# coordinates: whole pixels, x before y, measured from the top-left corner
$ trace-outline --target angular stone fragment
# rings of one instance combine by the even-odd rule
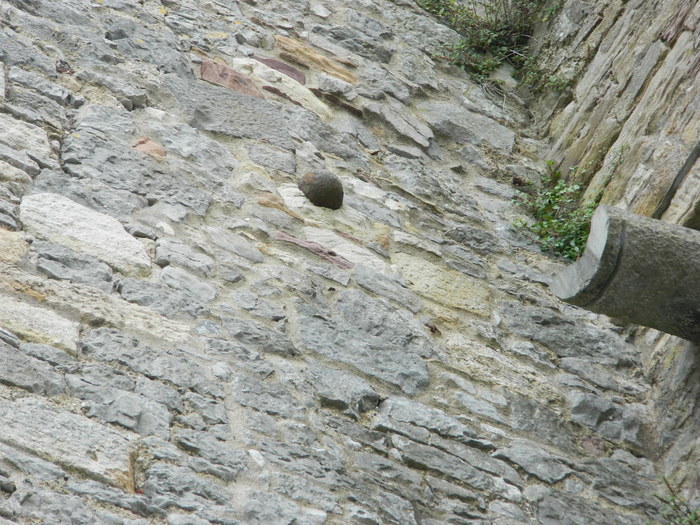
[[[238,71],[244,72],[258,88],[265,89],[273,92],[278,91],[280,95],[293,101],[324,118],[327,119],[331,117],[331,113],[326,105],[320,101],[314,93],[287,75],[276,70],[257,60],[246,58],[234,58],[231,65]]]
[[[344,269],[349,269],[355,265],[345,258],[315,242],[299,239],[283,232],[278,232],[275,239],[285,242],[291,243],[302,247]]]
[[[351,374],[319,365],[314,365],[311,370],[317,397],[323,406],[343,410],[358,418],[360,414],[375,409],[379,401],[379,396],[364,379]]]
[[[364,108],[370,113],[379,117],[388,124],[401,136],[411,140],[424,148],[428,148],[433,137],[433,132],[429,127],[422,123],[412,116],[403,108],[394,108],[385,104],[371,103]]]
[[[51,278],[86,284],[100,289],[108,293],[112,291],[112,269],[107,265],[93,258],[74,252],[66,247],[42,241],[35,241],[32,245],[32,249],[38,252],[37,269]]]
[[[355,269],[355,279],[358,285],[365,289],[394,301],[406,307],[414,313],[420,312],[423,308],[422,301],[415,295],[402,283],[397,279],[386,276],[369,267],[362,265],[358,265]]]
[[[10,263],[18,263],[27,252],[28,245],[22,232],[11,232],[0,229],[0,260]]]
[[[216,289],[205,281],[199,279],[190,273],[180,268],[173,266],[166,266],[162,271],[160,276],[161,280],[173,288],[192,295],[199,301],[205,304],[212,301],[216,297],[217,293]]]
[[[438,266],[425,260],[403,253],[397,253],[392,255],[392,259],[411,288],[421,295],[443,305],[468,311],[481,316],[488,316],[491,311],[491,296],[488,288],[477,279],[465,275],[459,272]]]
[[[331,252],[344,258],[354,265],[363,264],[383,274],[387,269],[387,265],[374,253],[364,247],[350,241],[335,232],[326,229],[310,227],[304,227],[304,233],[309,241],[316,242],[320,244]]]
[[[32,180],[28,173],[17,167],[3,160],[0,160],[0,182],[14,182],[24,186],[29,186],[32,182]]]
[[[543,481],[552,484],[562,479],[572,472],[564,458],[557,457],[547,452],[534,443],[521,439],[513,442],[512,446],[499,450],[493,454],[493,457],[508,460],[518,465],[528,473],[533,475]]]
[[[84,417],[67,411],[40,399],[29,397],[14,399],[4,390],[0,390],[0,422],[4,442],[79,472],[108,484],[117,486],[128,491],[133,490],[132,454],[137,450],[134,435],[127,432],[118,433],[106,426],[94,422]]]
[[[18,387],[40,395],[53,396],[64,393],[66,386],[62,375],[48,363],[28,356],[0,340],[0,383]]]
[[[123,227],[116,219],[94,211],[63,196],[51,193],[40,193],[24,197],[20,206],[20,217],[27,231],[48,241],[64,245],[75,250],[98,258],[126,275],[147,275],[150,271],[150,259],[143,244],[125,231]]]
[[[0,323],[3,328],[13,331],[21,337],[36,342],[59,346],[71,351],[75,351],[79,335],[79,324],[59,316],[51,310],[35,307],[10,297],[2,296],[0,300]]]
[[[455,103],[438,101],[426,101],[417,105],[424,119],[439,133],[458,143],[471,143],[476,144],[485,143],[496,149],[506,152],[510,152],[515,144],[515,135],[513,131],[492,119],[478,113],[470,111],[462,106]]]
[[[156,159],[160,159],[164,158],[167,154],[167,152],[163,146],[145,137],[141,137],[135,142],[134,149],[143,153],[147,154]]]
[[[338,177],[330,172],[323,170],[316,170],[306,174],[298,183],[299,188],[314,205],[336,210],[342,206],[344,193],[342,184]]]
[[[0,113],[0,141],[10,147],[18,151],[22,151],[45,158],[49,158],[53,155],[46,131],[42,128],[11,117],[5,113]]]

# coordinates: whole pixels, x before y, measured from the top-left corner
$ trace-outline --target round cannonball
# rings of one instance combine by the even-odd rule
[[[329,208],[334,210],[340,208],[342,204],[344,193],[342,184],[338,177],[328,171],[322,170],[318,170],[308,173],[298,181],[298,187],[313,204],[317,206]]]

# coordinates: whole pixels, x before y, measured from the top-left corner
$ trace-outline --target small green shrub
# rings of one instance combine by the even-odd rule
[[[519,193],[515,200],[523,208],[536,220],[532,224],[518,219],[514,226],[534,233],[539,239],[539,243],[542,249],[574,260],[581,255],[585,247],[589,232],[591,217],[597,204],[579,205],[582,189],[579,184],[569,184],[556,169],[555,163],[551,160],[546,162],[545,170],[538,182],[529,184],[528,191]]]
[[[558,8],[558,2],[551,3],[550,0],[489,0],[482,2],[475,0],[415,0],[420,7],[437,17],[460,34],[462,38],[456,45],[446,49],[446,59],[451,63],[463,68],[479,83],[486,83],[490,73],[506,62],[512,64],[520,73],[521,82],[531,87],[548,87],[560,90],[568,85],[568,81],[552,75],[547,75],[547,82],[542,82],[544,75],[537,67],[534,59],[529,55],[528,46],[533,26],[538,20],[538,15],[549,2],[549,7],[543,11],[546,19]]]
[[[692,509],[689,504],[670,484],[664,477],[664,482],[669,491],[670,496],[662,496],[655,494],[654,495],[662,504],[660,515],[668,525],[700,525],[700,507]]]

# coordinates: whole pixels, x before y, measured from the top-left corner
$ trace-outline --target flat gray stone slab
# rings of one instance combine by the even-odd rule
[[[108,427],[63,409],[42,399],[27,397],[16,399],[4,387],[0,392],[0,427],[2,431],[1,441],[71,470],[77,470],[94,479],[132,491],[133,487],[131,456],[136,450],[136,441],[131,433],[118,433]]]

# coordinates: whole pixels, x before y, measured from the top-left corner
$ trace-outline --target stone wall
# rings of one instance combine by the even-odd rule
[[[550,142],[550,156],[560,162],[563,170],[577,165],[576,177],[588,184],[587,197],[672,223],[700,230],[700,81],[700,3],[686,0],[663,0],[659,1],[565,2],[557,15],[538,29],[533,48],[546,69],[572,80],[571,88],[560,94],[550,94],[535,103],[542,116],[541,127]],[[659,422],[657,441],[659,449],[665,452],[664,473],[690,497],[700,498],[699,454],[700,412],[698,381],[700,353],[696,345],[649,330],[640,330],[635,340],[642,353],[645,373],[652,384],[656,417]]]
[[[518,216],[508,175],[532,168],[547,145],[524,133],[529,110],[489,96],[460,73],[430,58],[457,36],[406,0],[303,1],[10,0],[0,6],[0,523],[215,524],[641,524],[657,518],[656,493],[666,464],[687,460],[689,434],[678,433],[695,414],[677,412],[660,449],[653,408],[669,401],[679,387],[672,381],[654,389],[642,371],[658,362],[629,341],[628,332],[604,318],[561,304],[546,287],[563,262],[544,256],[510,225]],[[312,206],[295,182],[308,173],[332,173],[344,184],[344,204],[336,210]],[[675,357],[656,366],[679,370],[677,382],[697,388],[697,378],[683,376],[694,354],[680,347]]]

